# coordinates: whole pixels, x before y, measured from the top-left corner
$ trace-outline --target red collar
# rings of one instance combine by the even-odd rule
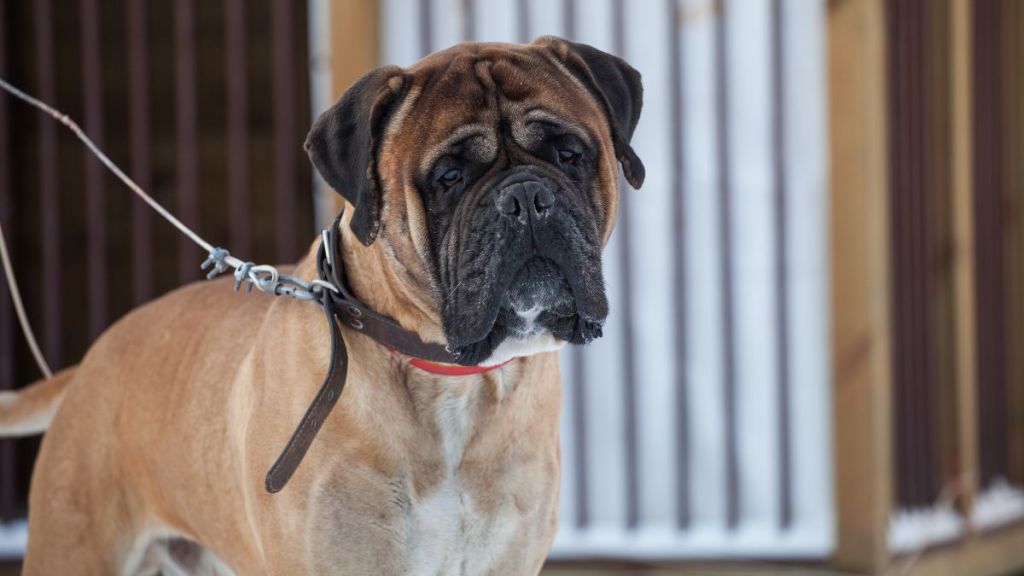
[[[439,363],[426,360],[420,358],[410,357],[408,360],[409,364],[424,371],[434,374],[448,376],[461,376],[485,373],[502,367],[515,359],[515,357],[499,364],[491,366],[465,366],[453,364]]]

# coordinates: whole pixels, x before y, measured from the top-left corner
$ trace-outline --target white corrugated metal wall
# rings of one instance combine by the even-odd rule
[[[584,349],[567,350],[562,357],[567,400],[563,417],[563,482],[560,530],[553,557],[603,556],[637,558],[820,557],[828,554],[834,542],[827,279],[827,159],[824,0],[557,0],[384,0],[382,15],[383,62],[407,66],[424,54],[466,39],[517,42],[548,34],[562,35],[622,55],[643,73],[646,104],[633,144],[648,168],[642,191],[625,190],[622,219],[605,253],[605,276],[613,309],[602,339]]]

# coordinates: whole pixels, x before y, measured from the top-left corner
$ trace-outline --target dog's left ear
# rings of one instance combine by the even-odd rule
[[[376,160],[384,130],[394,104],[400,101],[408,86],[402,68],[387,66],[372,71],[351,86],[335,105],[322,114],[314,124],[307,137],[304,146],[314,165],[326,182],[355,207],[350,226],[357,238],[366,246],[373,243],[380,230],[381,190]]]
[[[546,35],[536,40],[535,44],[546,47],[554,53],[556,57],[594,96],[604,108],[610,125],[616,156],[622,167],[624,176],[633,188],[639,189],[644,181],[645,166],[629,144],[641,114],[643,89],[639,72],[620,58],[591,46]]]

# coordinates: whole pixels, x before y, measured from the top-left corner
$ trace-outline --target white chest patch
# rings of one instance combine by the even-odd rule
[[[420,575],[455,574],[485,574],[507,547],[522,520],[511,503],[497,514],[483,516],[475,509],[473,496],[460,483],[458,472],[468,437],[472,430],[475,413],[470,394],[444,394],[437,404],[437,416],[446,476],[436,489],[413,503],[410,531],[409,574]]]

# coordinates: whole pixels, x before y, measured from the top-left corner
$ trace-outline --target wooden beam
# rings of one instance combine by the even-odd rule
[[[952,0],[952,46],[952,100],[953,214],[954,262],[957,353],[957,381],[959,450],[962,494],[961,508],[966,518],[970,518],[973,496],[976,492],[978,480],[977,424],[977,378],[975,354],[975,306],[973,257],[974,253],[972,149],[972,98],[971,0]]]
[[[919,559],[899,572],[908,576],[953,576],[991,574],[1011,574],[1020,569],[1024,542],[1024,524],[1017,524],[989,532],[978,538],[970,538],[949,546],[932,549]]]
[[[883,0],[842,0],[828,3],[831,178],[832,351],[834,378],[835,457],[838,533],[834,562],[838,567],[864,573],[881,573],[889,559],[887,536],[892,487],[891,426],[890,298],[888,180],[886,113],[886,39]]]

